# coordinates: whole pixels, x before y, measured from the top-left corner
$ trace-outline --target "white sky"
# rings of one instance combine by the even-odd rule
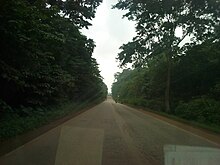
[[[101,75],[104,79],[104,81],[108,87],[108,91],[111,92],[111,86],[114,80],[114,73],[115,73],[121,70],[118,68],[118,64],[116,61],[117,54],[120,52],[119,48],[122,44],[126,43],[131,40],[135,35],[135,29],[134,22],[128,21],[126,18],[122,19],[122,16],[124,12],[116,9],[111,9],[113,5],[117,3],[117,0],[103,0],[103,3],[97,8],[96,17],[92,21],[93,26],[90,27],[89,30],[82,30],[82,33],[86,35],[87,37],[92,39],[95,41],[96,47],[92,56],[97,59],[101,73]]]

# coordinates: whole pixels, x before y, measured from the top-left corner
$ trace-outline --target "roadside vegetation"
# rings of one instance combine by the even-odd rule
[[[24,0],[8,1],[4,0],[0,2],[0,32],[1,36],[0,47],[0,124],[0,139],[4,139],[24,132],[40,126],[65,115],[73,111],[78,110],[94,102],[99,102],[105,99],[107,94],[107,87],[103,82],[96,60],[92,56],[95,43],[80,32],[80,29],[85,28],[91,25],[88,20],[94,18],[95,14],[95,10],[101,2],[101,0],[86,1],[38,0]]]
[[[112,86],[112,97],[119,102],[139,106],[151,108],[152,110],[176,116],[183,119],[213,128],[220,131],[220,42],[219,19],[220,21],[219,1],[211,1],[207,0],[197,1],[153,1],[126,1],[122,0],[113,7],[115,8],[128,11],[125,15],[128,19],[136,22],[136,28],[137,34],[132,41],[121,46],[121,50],[117,58],[120,62],[122,68],[128,63],[133,63],[133,69],[125,69],[120,73],[115,73],[115,81]]]
[[[220,130],[220,88],[219,80],[220,76],[220,50],[219,43],[218,43],[207,46],[202,45],[194,47],[190,50],[182,57],[178,57],[172,65],[171,80],[171,98],[170,100],[171,108],[170,112],[166,112],[166,110],[164,102],[165,78],[163,58],[154,61],[147,67],[141,67],[133,69],[124,69],[123,72],[115,74],[115,81],[112,87],[112,93],[113,99],[119,102],[142,107],[146,107],[156,111],[165,112],[168,114],[173,115],[191,121],[203,124],[208,125],[216,130],[216,128]]]

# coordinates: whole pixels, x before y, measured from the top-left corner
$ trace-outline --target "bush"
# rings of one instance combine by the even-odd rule
[[[220,98],[220,82],[218,83],[214,86],[214,87],[210,89],[210,93],[212,97],[219,100]]]
[[[12,108],[2,100],[0,98],[0,117],[4,115],[3,114],[12,112]]]
[[[0,119],[0,141],[16,136],[42,126],[62,117],[66,116],[71,113],[80,111],[81,110],[86,107],[97,104],[101,102],[98,98],[97,100],[92,100],[81,102],[67,102],[60,105],[51,106],[45,107],[34,108],[21,106],[20,108],[16,109],[10,109],[10,112],[4,113]],[[8,108],[6,105],[6,109]]]
[[[216,100],[204,98],[198,98],[200,99],[195,99],[187,103],[180,102],[176,108],[175,111],[176,115],[180,117],[191,121],[195,121],[201,123],[211,125],[220,125],[220,102],[217,102]]]
[[[160,100],[156,100],[152,99],[153,100],[148,100],[146,106],[147,107],[153,109],[151,110],[160,111],[164,111],[165,107],[164,106],[164,102]]]
[[[164,102],[163,102],[160,100],[149,100],[141,98],[134,98],[130,99],[123,99],[119,102],[128,104],[142,107],[146,107],[156,111],[163,111],[164,109]]]

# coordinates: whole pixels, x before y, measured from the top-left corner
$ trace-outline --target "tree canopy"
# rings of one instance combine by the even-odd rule
[[[170,94],[171,98],[171,114],[189,120],[211,126],[212,128],[217,127],[219,131],[220,119],[219,121],[220,113],[220,46],[219,42],[215,43],[207,42],[194,46],[185,52],[185,56],[179,56],[174,59],[171,71],[171,86],[172,86]],[[149,61],[148,66],[135,68],[136,69],[125,69],[120,73],[115,74],[115,81],[112,86],[112,95],[115,101],[122,103],[139,106],[142,108],[149,108],[155,111],[165,111],[166,109],[164,102],[164,91],[166,87],[166,70],[163,69],[166,67],[166,61],[165,57],[155,57],[154,59]]]
[[[50,0],[17,0],[15,1],[1,1],[0,9],[0,32],[1,36],[0,47],[0,100],[12,107],[27,106],[43,106],[57,103],[68,100],[76,101],[94,98],[98,98],[105,99],[107,92],[107,88],[103,81],[96,61],[92,56],[93,51],[95,44],[93,40],[89,39],[78,30],[91,24],[87,21],[94,17],[95,11],[101,0],[83,1],[78,1],[70,0],[64,1],[60,0],[56,1]]]
[[[127,11],[124,17],[136,22],[136,29],[137,35],[133,39],[133,41],[121,46],[121,51],[118,55],[118,58],[122,65],[130,62],[134,62],[134,66],[146,65],[147,61],[157,56],[163,56],[165,55],[167,63],[167,76],[166,80],[167,84],[166,89],[165,96],[167,111],[170,110],[169,104],[170,86],[170,78],[172,59],[184,53],[188,48],[191,45],[199,44],[210,39],[210,42],[215,42],[219,40],[217,33],[219,27],[220,13],[220,2],[215,0],[144,0],[119,0],[117,4],[113,7]],[[185,41],[186,37],[190,38],[190,42]]]

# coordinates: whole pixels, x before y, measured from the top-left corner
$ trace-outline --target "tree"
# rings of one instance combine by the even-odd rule
[[[67,10],[74,13],[79,16],[82,20],[86,21],[94,16],[95,10],[100,1],[65,1],[65,3],[73,2],[78,4],[86,15],[81,14],[79,9],[69,8],[59,4],[64,4],[64,1],[55,1],[35,0],[19,0],[15,1],[1,1],[0,20],[0,33],[2,37],[0,44],[0,100],[12,107],[16,108],[22,106],[46,106],[65,101],[81,101],[90,97],[94,99],[103,97],[106,89],[97,66],[97,62],[92,57],[93,50],[95,46],[93,40],[89,39],[80,32],[79,28],[89,25],[74,22],[77,22],[78,17],[70,17],[69,14],[65,16],[60,13],[62,6],[62,11]],[[93,90],[89,93],[87,92],[90,88]]]
[[[132,70],[130,69],[124,69],[121,74],[119,72],[115,74],[115,81],[112,86],[112,95],[114,100],[125,102],[129,100],[136,99],[143,99],[144,97],[144,96],[143,92],[145,87],[146,77],[147,69],[145,68],[140,68]]]
[[[166,78],[165,101],[166,111],[170,112],[170,86],[171,74],[172,60],[177,56],[182,54],[189,44],[189,43],[184,42],[184,38],[191,37],[191,44],[195,44],[200,43],[206,40],[210,40],[212,42],[216,42],[216,30],[219,25],[220,15],[219,5],[220,7],[220,1],[214,0],[143,0],[120,0],[114,7],[122,10],[126,10],[127,12],[124,16],[131,20],[136,21],[136,28],[137,36],[133,38],[133,41],[126,44],[121,47],[122,52],[118,54],[118,58],[122,63],[122,65],[127,63],[133,61],[141,65],[148,60],[161,55],[166,56]],[[177,30],[181,31],[182,35],[177,35]]]
[[[90,20],[95,17],[96,8],[99,6],[102,1],[103,0],[65,0],[67,1],[61,0],[46,0],[47,4],[58,7],[58,9],[62,12],[64,17],[69,17],[73,24],[79,28],[83,28],[83,27],[87,28],[92,24],[87,20]]]
[[[198,98],[202,96],[210,97],[218,100],[218,90],[215,88],[218,87],[220,74],[220,49],[219,42],[215,43],[206,42],[200,45],[197,45],[188,50],[184,56],[181,56],[175,59],[175,62],[173,68],[171,81],[172,87],[172,92],[176,99],[177,100],[189,101],[193,98]]]

